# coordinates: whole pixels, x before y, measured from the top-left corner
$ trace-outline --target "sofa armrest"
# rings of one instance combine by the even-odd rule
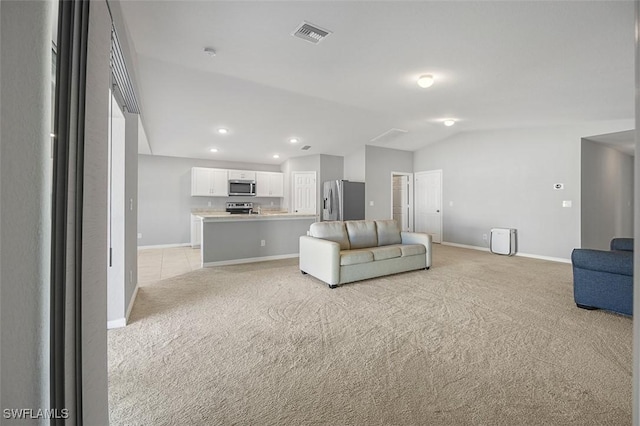
[[[414,232],[401,231],[401,238],[402,244],[421,244],[425,246],[426,252],[426,266],[427,268],[431,267],[432,261],[432,251],[431,246],[432,242],[432,238],[430,234]]]
[[[299,240],[299,262],[300,270],[313,276],[331,285],[339,284],[340,276],[340,244],[336,242],[308,236],[301,236]]]
[[[574,249],[571,257],[572,263],[574,268],[579,268],[587,270],[597,271],[630,276],[633,276],[633,252],[627,251],[607,251],[588,249]]]
[[[612,238],[610,245],[610,249],[620,251],[634,251],[634,238]]]

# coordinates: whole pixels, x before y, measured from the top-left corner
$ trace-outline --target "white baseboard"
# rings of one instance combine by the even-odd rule
[[[444,241],[440,244],[444,245],[462,248],[471,249],[476,250],[489,252],[490,250],[489,248],[477,246],[467,245],[455,243],[448,242],[444,242]]]
[[[112,329],[121,328],[126,326],[126,319],[124,318],[120,318],[120,319],[108,321],[107,324],[107,329]]]
[[[562,263],[571,263],[570,259],[554,257],[523,253],[517,252],[515,256],[525,257]],[[490,252],[490,248],[455,243],[445,242],[440,243],[444,245],[463,248],[477,250],[481,251]]]
[[[277,260],[293,258],[299,257],[299,253],[293,253],[295,254],[290,254],[269,256],[249,258],[237,259],[224,261],[208,262],[204,263],[203,267],[234,265],[240,264],[260,262],[273,260]]]
[[[191,247],[191,243],[181,243],[179,244],[170,244],[156,245],[138,246],[138,250],[145,249],[155,249],[168,248],[187,247]]]
[[[139,287],[137,282],[133,293],[131,298],[126,312],[126,322],[128,325],[130,315],[136,299],[138,293]]]
[[[125,327],[128,323],[129,317],[139,290],[139,285],[138,287],[137,283],[127,309],[125,318],[121,318],[113,320],[107,322],[107,329],[113,329]]]

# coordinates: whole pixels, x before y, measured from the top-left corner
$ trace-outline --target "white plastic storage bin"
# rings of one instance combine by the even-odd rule
[[[510,228],[492,228],[491,232],[490,249],[492,253],[511,256],[515,254],[517,250],[517,230]]]

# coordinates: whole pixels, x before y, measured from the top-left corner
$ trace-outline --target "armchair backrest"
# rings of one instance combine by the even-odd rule
[[[610,247],[611,251],[634,251],[634,238],[615,238],[611,240]]]

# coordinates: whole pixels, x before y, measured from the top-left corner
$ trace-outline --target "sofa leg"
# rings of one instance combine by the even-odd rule
[[[338,285],[333,285],[329,284],[329,288],[334,289],[338,287]]]
[[[576,302],[576,306],[579,308],[587,310],[597,310],[598,308],[586,305],[578,304]]]
[[[428,267],[425,267],[424,270],[429,270],[430,269],[429,265]]]
[[[302,270],[300,271],[302,275],[306,275],[308,274],[304,271]]]

